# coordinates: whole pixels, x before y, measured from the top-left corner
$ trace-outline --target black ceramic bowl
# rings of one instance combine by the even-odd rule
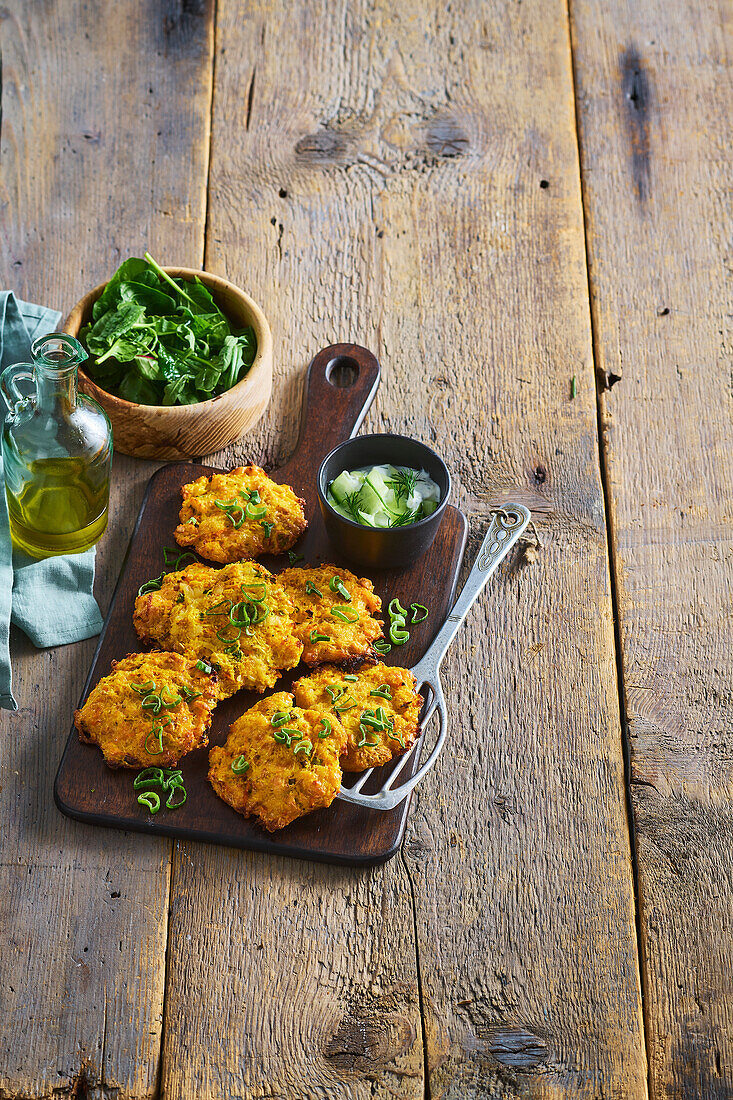
[[[373,568],[398,568],[414,561],[430,547],[440,526],[451,491],[451,478],[446,465],[434,451],[419,441],[392,434],[377,434],[353,438],[339,445],[326,456],[319,469],[317,484],[319,503],[329,539],[340,554],[360,565]],[[418,469],[425,469],[440,488],[440,501],[435,512],[416,523],[394,528],[375,528],[364,526],[342,516],[332,508],[327,499],[328,486],[341,472],[386,463]]]

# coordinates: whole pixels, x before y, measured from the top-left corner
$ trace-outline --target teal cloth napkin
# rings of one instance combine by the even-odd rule
[[[69,643],[94,636],[102,629],[102,616],[93,595],[95,548],[78,555],[55,556],[38,561],[12,548],[0,452],[0,707],[14,711],[18,707],[12,693],[12,678],[9,647],[9,629],[11,621],[21,628],[35,646],[42,648]],[[56,311],[21,301],[10,291],[0,291],[0,371],[15,363],[31,361],[31,345],[34,339],[55,330],[62,315]],[[5,414],[4,402],[0,401],[0,413]]]

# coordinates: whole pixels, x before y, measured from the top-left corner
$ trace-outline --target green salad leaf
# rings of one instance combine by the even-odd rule
[[[90,322],[79,335],[91,357],[85,369],[100,387],[124,399],[150,405],[182,405],[207,400],[230,389],[248,373],[258,349],[253,328],[236,329],[217,306],[209,290],[197,277],[192,281],[170,277],[147,252],[144,258],[130,258],[121,264],[94,305]]]

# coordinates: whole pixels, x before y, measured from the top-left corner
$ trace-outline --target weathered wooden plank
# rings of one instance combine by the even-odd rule
[[[2,282],[26,298],[68,310],[82,293],[111,273],[124,257],[148,247],[165,262],[202,262],[213,40],[211,3],[151,5],[125,0],[114,7],[56,0],[41,5],[10,1],[1,11],[3,65],[0,212]],[[19,636],[13,640],[15,685],[21,711],[3,718],[0,808],[3,842],[0,882],[1,995],[0,1096],[76,1095],[138,1097],[155,1093],[162,1019],[170,844],[86,828],[61,818],[52,801],[53,778],[95,642],[38,652]],[[115,458],[110,529],[99,546],[97,590],[104,608],[112,590],[144,486],[155,465]]]
[[[731,711],[733,554],[732,478],[733,428],[730,365],[730,174],[733,11],[727,3],[630,4],[616,1],[602,5],[573,0],[571,6],[597,365],[600,383],[613,386],[601,395],[608,496],[612,526],[638,868],[651,1096],[721,1099],[733,1093],[733,1002],[730,982],[733,908]]]
[[[423,1053],[409,883],[399,861],[367,873],[176,844],[171,913],[162,1087],[165,1098],[239,1096],[256,1097],[423,1097]],[[366,170],[351,177],[328,155],[320,150],[322,118],[332,116],[341,95],[345,105],[362,95],[371,78],[363,58],[352,74],[344,48],[354,32],[344,29],[344,6],[219,3],[206,267],[223,273],[253,294],[270,318],[275,344],[275,384],[271,409],[253,434],[215,462],[254,460],[279,466],[294,445],[300,413],[303,369],[317,349],[337,339],[355,339],[376,349],[379,296],[367,275],[378,266],[379,244],[371,214],[372,182]],[[358,27],[370,13],[358,5],[348,17]]]
[[[303,365],[318,346],[339,338],[371,345],[384,365],[384,382],[365,430],[389,428],[433,441],[456,473],[457,497],[472,514],[475,540],[492,504],[515,495],[538,511],[544,546],[539,562],[498,579],[456,645],[445,672],[451,691],[451,744],[415,806],[405,859],[364,875],[184,846],[177,850],[173,887],[163,1079],[164,1096],[422,1096],[423,1083],[410,898],[413,887],[432,1096],[645,1096],[645,1073],[602,494],[599,478],[592,360],[566,13],[561,4],[462,4],[458,10],[392,3],[243,3],[219,0],[207,266],[251,290],[273,321],[277,377],[270,416],[230,457],[280,462],[294,441]],[[570,400],[571,375],[578,378],[578,398]]]

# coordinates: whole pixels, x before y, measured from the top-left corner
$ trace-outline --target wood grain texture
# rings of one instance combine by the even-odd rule
[[[601,402],[616,580],[638,867],[651,1096],[719,1100],[733,1095],[733,1002],[730,979],[733,917],[732,796],[733,552],[733,389],[731,385],[731,234],[730,175],[733,12],[726,3],[632,4],[617,0],[603,5],[572,0],[571,5],[597,367],[601,384],[610,385]]]
[[[245,444],[216,459],[280,464],[294,445],[304,364],[325,340],[353,340],[371,347],[382,361],[385,380],[364,429],[406,432],[437,446],[456,477],[458,499],[473,515],[475,544],[492,506],[514,496],[537,511],[543,545],[539,563],[505,570],[484,595],[448,660],[444,678],[451,689],[451,742],[413,808],[403,862],[358,875],[183,845],[176,845],[162,1082],[164,1096],[321,1097],[489,1097],[645,1097],[646,1085],[603,504],[599,476],[592,358],[566,10],[560,3],[462,4],[459,9],[391,3],[253,3],[219,0],[206,267],[239,283],[262,304],[274,330],[275,384],[270,414]],[[424,1083],[419,995],[424,1011],[429,1081]]]
[[[2,283],[27,299],[68,311],[82,293],[109,276],[123,258],[148,248],[164,262],[202,263],[212,49],[211,3],[151,5],[132,0],[117,3],[113,20],[101,5],[55,0],[40,4],[9,1],[0,12],[3,62],[0,212]],[[18,714],[2,716],[0,813],[4,848],[0,865],[0,1001],[3,1011],[0,1047],[0,1095],[11,1097],[75,1096],[133,1098],[155,1094],[162,1020],[170,844],[101,832],[66,821],[53,806],[52,783],[69,716],[76,703],[95,642],[37,652],[20,636],[13,636],[12,650]],[[110,526],[97,555],[97,588],[103,611],[112,590],[142,493],[154,465],[115,458]]]

